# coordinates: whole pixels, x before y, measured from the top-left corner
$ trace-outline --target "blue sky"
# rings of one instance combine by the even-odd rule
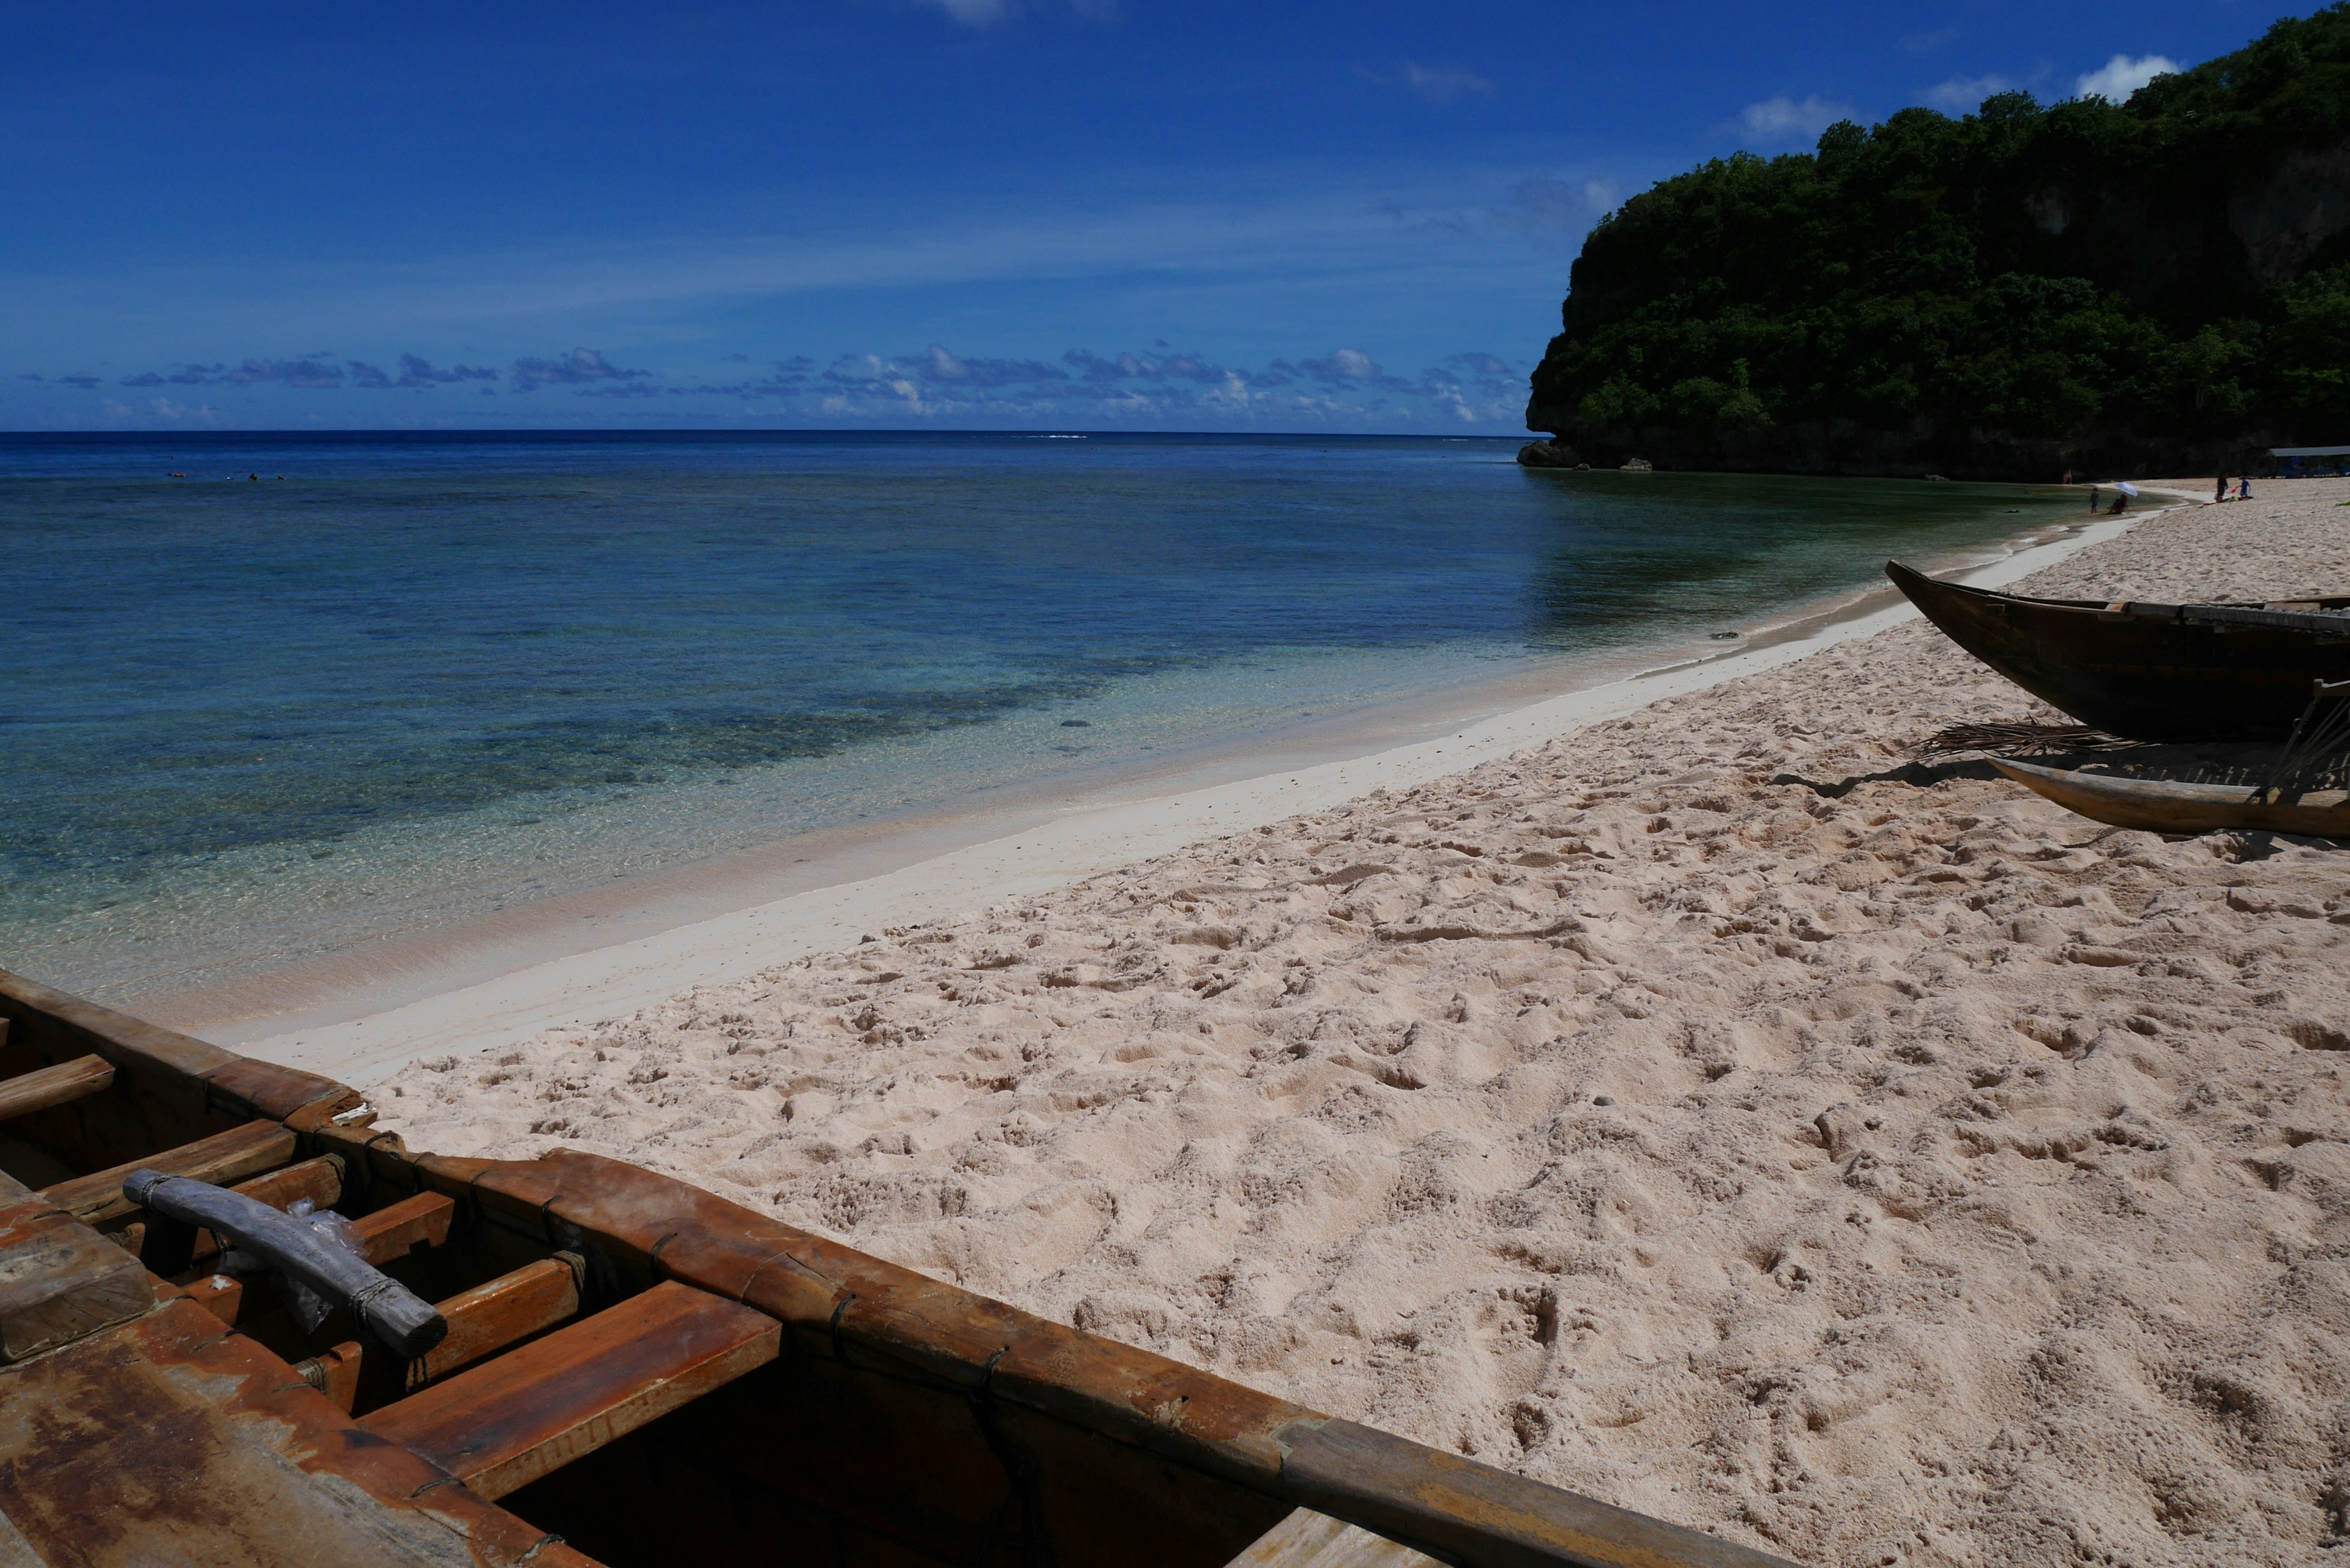
[[[2080,4],[1241,5],[1214,0],[785,0],[664,5],[11,6],[0,20],[0,429],[522,427],[1246,429],[1513,433],[1583,233],[1616,202],[1709,156],[1803,149],[1836,117],[1873,120],[1910,104],[1961,112],[1991,90],[2125,95],[2150,69],[2227,52],[2294,8],[2215,0],[2084,0]]]

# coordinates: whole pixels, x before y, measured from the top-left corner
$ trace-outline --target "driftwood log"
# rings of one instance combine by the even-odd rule
[[[209,1228],[345,1313],[377,1340],[403,1358],[413,1359],[436,1347],[448,1334],[448,1323],[434,1307],[342,1246],[317,1226],[244,1195],[198,1180],[141,1169],[123,1179],[123,1195],[148,1210],[151,1222],[145,1245],[150,1269],[169,1272],[174,1260],[167,1254],[192,1246],[194,1227]],[[158,1220],[178,1221],[168,1238]]]

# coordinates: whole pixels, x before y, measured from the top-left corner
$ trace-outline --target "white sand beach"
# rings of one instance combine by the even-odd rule
[[[1285,797],[1236,785],[1049,834],[672,934],[657,946],[367,1024],[449,1044],[378,1085],[386,1123],[420,1148],[523,1157],[560,1143],[637,1160],[944,1279],[1433,1444],[1814,1563],[2319,1563],[2350,1528],[2350,860],[2331,847],[2255,834],[2168,840],[2077,819],[1976,765],[1916,766],[1911,748],[1947,723],[2056,718],[1912,618],[1891,611],[1823,639],[1569,700],[1399,755],[1302,772]],[[2179,509],[2019,564],[2027,591],[2178,599],[2350,589],[2350,481],[2267,484],[2254,503]],[[311,1064],[370,1061],[348,1034],[322,1038]],[[595,1018],[544,1030],[548,985]]]

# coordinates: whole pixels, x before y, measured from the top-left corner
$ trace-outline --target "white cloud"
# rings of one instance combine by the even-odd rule
[[[1492,83],[1462,66],[1441,62],[1429,67],[1406,59],[1401,66],[1400,85],[1408,91],[1428,102],[1441,106],[1467,95],[1492,97],[1496,90]]]
[[[1953,78],[1928,89],[1923,96],[1928,103],[1954,115],[1970,113],[1978,108],[1986,98],[2015,89],[2024,84],[2012,78],[1994,73],[1973,78]]]
[[[2117,52],[2102,69],[2078,77],[2075,86],[2076,95],[2083,98],[2096,97],[2116,103],[2123,102],[2157,76],[2178,72],[2179,65],[2165,57],[2152,53],[2135,59]]]
[[[1815,138],[1831,125],[1852,115],[1851,106],[1814,95],[1798,101],[1783,94],[1746,107],[1740,114],[1738,123],[1747,134],[1760,140],[1777,141]]]

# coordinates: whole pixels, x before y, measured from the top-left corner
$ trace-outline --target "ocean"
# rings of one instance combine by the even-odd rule
[[[0,437],[0,967],[124,1005],[798,836],[944,811],[992,791],[1153,764],[1296,725],[1757,624],[1799,605],[1871,585],[1887,556],[1950,560],[2064,521],[2083,504],[2065,491],[1946,483],[1521,471],[1509,441],[1370,438],[783,433]]]

